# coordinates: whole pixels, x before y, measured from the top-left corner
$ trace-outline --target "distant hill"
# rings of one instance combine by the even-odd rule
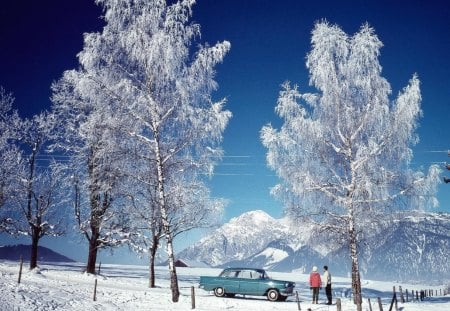
[[[20,256],[22,255],[25,261],[29,261],[30,257],[31,245],[26,245],[21,244],[17,245],[0,246],[0,259],[7,260],[16,261],[20,260]],[[52,250],[42,246],[38,246],[38,261],[53,262],[75,262],[75,261]]]

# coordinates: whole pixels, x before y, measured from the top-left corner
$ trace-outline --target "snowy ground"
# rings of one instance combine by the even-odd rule
[[[31,272],[24,268],[21,283],[18,283],[19,264],[14,262],[0,262],[0,311],[35,310],[128,310],[191,310],[191,287],[195,286],[195,300],[196,310],[206,311],[221,310],[259,310],[298,310],[298,305],[293,296],[285,302],[269,302],[263,297],[216,298],[213,294],[197,288],[199,275],[218,275],[220,269],[177,268],[181,294],[179,303],[172,303],[169,285],[168,267],[156,267],[158,288],[148,289],[147,266],[102,265],[101,276],[97,276],[97,300],[93,301],[95,277],[81,273],[81,264],[41,264],[40,269]],[[398,284],[390,282],[363,281],[363,288],[364,299],[363,310],[369,310],[368,297],[372,302],[373,310],[379,310],[376,298],[381,296],[384,310],[388,310],[392,293],[393,286],[402,286],[403,290],[421,290],[420,285]],[[299,273],[270,273],[273,278],[295,281],[300,300],[301,310],[336,310],[336,305],[329,306],[322,304],[314,305],[310,304],[311,295],[306,282],[309,276]],[[417,311],[421,310],[444,311],[450,310],[450,296],[427,297],[423,302],[398,303],[398,310]],[[345,296],[350,292],[350,279],[343,278],[334,278],[334,294],[342,299],[342,310],[349,311],[356,310],[350,299]],[[423,286],[427,289],[443,290],[444,286]],[[325,298],[324,293],[320,292],[321,300]]]

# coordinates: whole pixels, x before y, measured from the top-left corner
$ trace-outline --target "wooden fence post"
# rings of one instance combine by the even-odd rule
[[[101,269],[101,262],[99,262],[98,271],[98,273],[96,274],[100,275]]]
[[[396,294],[395,285],[393,288],[393,295],[390,306],[389,311],[393,311],[392,310],[394,306],[394,302],[395,303],[396,309],[397,311],[397,307],[396,300],[397,302]]]
[[[341,306],[341,302],[340,298],[337,298],[336,301],[337,311],[342,311]]]
[[[195,289],[193,285],[191,288],[191,306],[192,304],[191,308],[194,309],[195,309]]]
[[[406,289],[406,302],[409,302],[409,296],[408,289]]]
[[[379,311],[383,311],[383,309],[381,299],[382,298],[378,297],[378,301]]]
[[[97,277],[95,280],[94,290],[93,301],[96,301],[96,297],[97,287]]]
[[[369,311],[373,311],[372,308],[371,302],[369,297],[368,299],[369,309]]]
[[[391,303],[389,309],[389,311],[392,311],[394,306],[394,302],[396,301],[396,296],[395,293],[391,301]]]
[[[21,254],[20,259],[20,266],[18,280],[18,284],[22,283],[21,282],[21,280],[23,265],[23,258]]]
[[[399,286],[400,296],[401,303],[405,303],[405,301],[402,288],[403,287]]]
[[[298,291],[296,291],[296,300],[298,308],[298,310],[301,310],[300,299],[299,301]]]

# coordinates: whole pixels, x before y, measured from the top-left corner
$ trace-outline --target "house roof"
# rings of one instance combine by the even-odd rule
[[[202,268],[206,268],[210,267],[209,265],[203,262],[186,259],[179,259],[175,262],[179,262],[184,264],[188,267]]]

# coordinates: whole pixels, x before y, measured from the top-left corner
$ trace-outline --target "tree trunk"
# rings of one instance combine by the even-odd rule
[[[30,270],[31,270],[37,267],[38,249],[38,245],[40,237],[40,227],[33,226],[31,227],[32,235],[32,241],[30,257]]]
[[[35,165],[36,153],[38,149],[35,143],[31,156],[29,160],[29,172],[27,186],[27,213],[26,217],[29,224],[30,224],[30,228],[32,237],[32,241],[30,259],[30,270],[31,270],[37,267],[37,263],[38,247],[40,228],[33,224],[32,213],[33,210],[32,205],[33,188],[34,170]]]
[[[96,262],[98,249],[99,245],[100,229],[101,221],[104,211],[101,207],[100,180],[97,175],[96,168],[98,171],[98,160],[96,157],[97,149],[92,147],[90,151],[90,156],[88,160],[88,169],[90,180],[89,190],[90,194],[90,229],[91,233],[90,237],[86,232],[86,236],[89,242],[88,258],[86,268],[86,272],[92,274],[96,274]],[[106,196],[104,199],[104,203],[107,198]]]
[[[0,209],[2,208],[6,201],[5,188],[6,190],[6,183],[0,180]]]
[[[164,165],[162,157],[160,150],[159,133],[155,125],[154,130],[155,143],[157,174],[157,188],[159,199],[159,205],[161,216],[163,231],[166,237],[167,245],[166,244],[167,249],[169,266],[171,284],[172,298],[172,302],[178,302],[179,298],[179,292],[178,283],[174,261],[173,246],[173,238],[169,220],[169,214],[167,209],[165,196],[164,177],[164,171],[163,167]]]
[[[358,256],[358,249],[357,238],[354,223],[354,218],[350,216],[350,222],[349,237],[350,241],[349,245],[350,247],[350,253],[352,264],[352,290],[353,294],[354,302],[357,306],[357,311],[362,311],[362,307],[361,286],[359,269]]]
[[[155,267],[154,269],[156,255],[157,249],[159,245],[159,237],[155,235],[154,234],[152,245],[149,250],[149,260],[150,258],[149,267],[149,287],[151,288],[155,288]]]
[[[98,250],[98,236],[99,238],[98,228],[94,229],[92,229],[92,234],[90,239],[89,240],[89,247],[88,258],[86,268],[86,272],[92,274],[96,274],[96,262]]]
[[[173,249],[173,240],[172,235],[168,235],[167,238],[167,249],[169,261],[169,266],[171,285],[172,297],[172,301],[174,302],[178,302],[179,296],[180,295],[179,290],[177,276],[176,271],[174,254]]]

